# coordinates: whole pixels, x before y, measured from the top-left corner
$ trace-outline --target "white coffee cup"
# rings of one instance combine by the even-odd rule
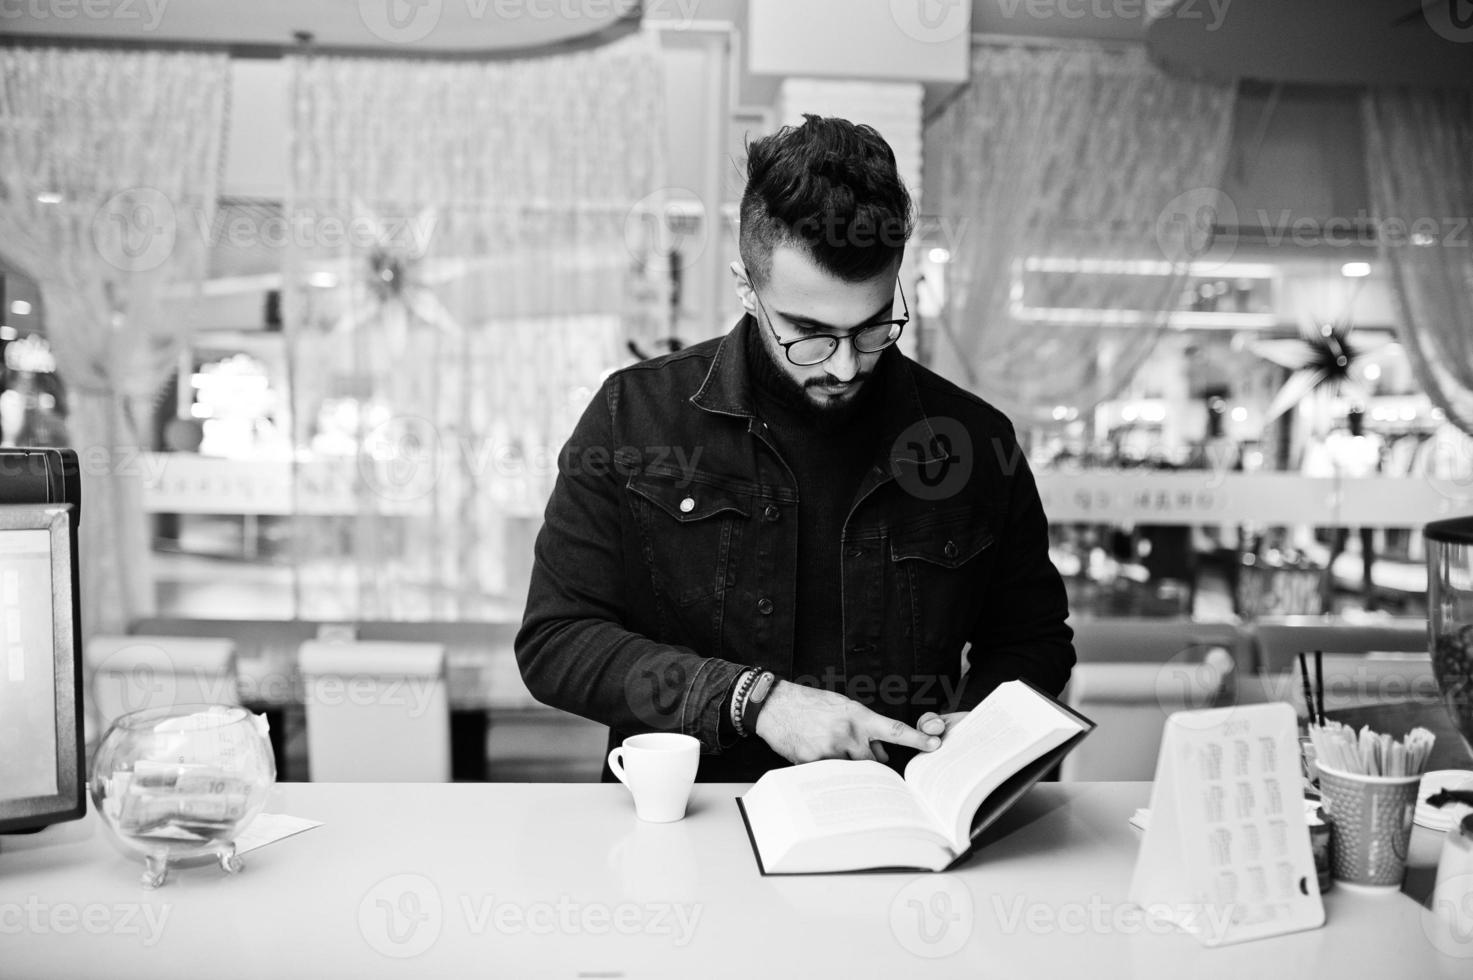
[[[674,733],[649,733],[629,737],[609,753],[608,763],[615,776],[628,787],[634,798],[636,813],[640,819],[652,822],[671,822],[683,819],[699,763],[700,743],[695,737]]]

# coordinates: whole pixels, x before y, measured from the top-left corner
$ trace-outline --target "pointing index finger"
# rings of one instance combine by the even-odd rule
[[[933,736],[929,736],[913,728],[898,720],[888,718],[871,712],[868,729],[868,739],[906,746],[922,751],[930,751],[940,746],[940,740]]]

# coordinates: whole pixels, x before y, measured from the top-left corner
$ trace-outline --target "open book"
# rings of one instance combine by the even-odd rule
[[[814,873],[889,868],[944,870],[967,854],[975,838],[1094,727],[1093,723],[1022,680],[1003,683],[943,737],[941,748],[915,756],[906,766],[904,778],[878,761],[826,760],[766,772],[739,801],[762,874]]]

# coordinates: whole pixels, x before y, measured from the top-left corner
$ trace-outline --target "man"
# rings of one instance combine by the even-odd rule
[[[894,765],[938,746],[946,728],[1001,682],[1022,677],[1055,694],[1063,688],[1074,661],[1064,588],[1047,555],[1047,526],[1034,482],[1007,420],[989,405],[912,362],[894,346],[910,314],[897,275],[914,220],[890,147],[871,127],[812,116],[750,146],[735,279],[746,315],[726,336],[616,372],[602,385],[565,448],[542,530],[517,655],[527,686],[539,700],[611,726],[610,746],[639,731],[676,730],[700,739],[702,781],[751,781],[772,767],[826,758],[877,759]],[[969,643],[970,669],[963,684],[963,648]]]

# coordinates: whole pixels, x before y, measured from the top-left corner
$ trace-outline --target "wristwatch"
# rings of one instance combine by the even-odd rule
[[[748,689],[741,706],[741,722],[740,729],[746,734],[755,734],[757,719],[776,683],[776,675],[770,671],[762,671]]]

